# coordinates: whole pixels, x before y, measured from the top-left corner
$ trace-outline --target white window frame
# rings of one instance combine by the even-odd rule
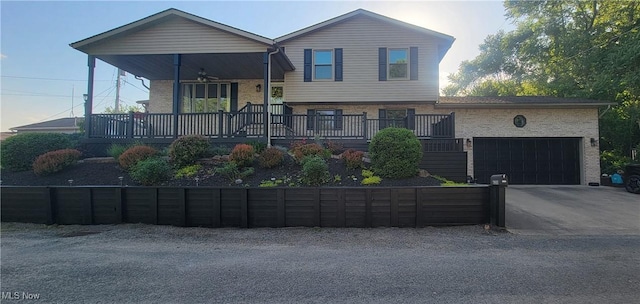
[[[389,48],[387,52],[387,80],[409,80],[410,76],[410,52],[409,48]],[[404,77],[392,77],[391,74],[391,67],[392,65],[396,65],[398,63],[391,63],[391,53],[392,51],[396,51],[399,50],[404,50],[406,54],[406,76]]]
[[[313,49],[312,52],[313,52],[312,65],[313,80],[316,81],[333,81],[334,79],[335,54],[333,49]],[[316,64],[316,53],[318,52],[329,52],[331,55],[331,64],[327,65],[328,64]],[[329,66],[330,68],[330,78],[316,78],[316,67],[318,66]]]

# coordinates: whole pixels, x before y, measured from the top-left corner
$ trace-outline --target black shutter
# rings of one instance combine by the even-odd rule
[[[415,109],[407,109],[407,128],[411,130],[415,130]]]
[[[230,103],[231,101],[230,107],[231,111],[237,111],[238,109],[238,83],[231,83],[231,92]]]
[[[312,76],[312,50],[310,49],[304,49],[304,82],[311,82]]]
[[[410,65],[410,80],[418,80],[418,69],[419,65],[418,56],[418,48],[416,47],[411,47],[410,50],[410,59],[409,57]]]
[[[335,50],[334,48],[335,58],[335,81],[343,81],[343,49],[341,48],[336,48]]]
[[[384,109],[379,109],[379,130],[386,128],[386,110]]]
[[[314,130],[315,120],[315,110],[313,109],[308,109],[307,112],[307,130]]]
[[[379,48],[379,81],[386,81],[387,79],[387,49],[385,48]]]
[[[340,109],[336,109],[335,112],[335,116],[334,120],[335,124],[335,129],[340,130],[342,130],[343,126],[343,111]]]

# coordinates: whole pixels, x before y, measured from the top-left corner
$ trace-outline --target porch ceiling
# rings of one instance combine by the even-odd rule
[[[228,79],[262,79],[264,71],[263,60],[264,53],[226,53],[204,54],[182,54],[180,76],[180,80],[195,80],[200,69],[204,69],[207,75],[215,77],[221,80]],[[148,55],[97,55],[96,58],[135,75],[152,80],[173,80],[173,54],[150,54]],[[284,72],[295,69],[287,62],[286,55],[277,54],[272,57],[272,79],[284,79]]]

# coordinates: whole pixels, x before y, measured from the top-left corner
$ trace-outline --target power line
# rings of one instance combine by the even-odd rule
[[[146,93],[150,92],[147,90],[143,90],[145,89],[140,88],[137,86],[129,82],[125,79],[124,81],[125,83],[130,85],[145,93]]]
[[[36,80],[42,80],[61,81],[80,81],[85,82],[88,80],[86,79],[71,79],[55,78],[51,78],[33,77],[19,76],[5,75],[0,76],[0,77],[7,78],[25,79]],[[102,81],[100,82],[107,81],[111,81],[109,80],[93,80],[96,81]]]

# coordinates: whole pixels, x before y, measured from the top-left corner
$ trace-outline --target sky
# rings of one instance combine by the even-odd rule
[[[510,30],[514,26],[504,18],[504,9],[501,1],[254,1],[135,1],[111,1],[107,2],[89,1],[0,1],[0,131],[5,132],[10,128],[58,118],[84,116],[84,111],[82,94],[87,93],[87,55],[72,48],[69,44],[146,17],[169,8],[174,8],[269,38],[275,38],[360,8],[453,36],[457,39],[440,64],[440,89],[447,85],[447,75],[456,72],[460,63],[465,60],[471,60],[479,53],[478,48],[486,36],[501,30]],[[97,59],[95,72],[94,97],[94,113],[100,113],[108,106],[114,107],[115,99],[116,68]],[[134,105],[137,100],[148,99],[148,90],[131,75],[126,75],[120,93],[121,104]]]

